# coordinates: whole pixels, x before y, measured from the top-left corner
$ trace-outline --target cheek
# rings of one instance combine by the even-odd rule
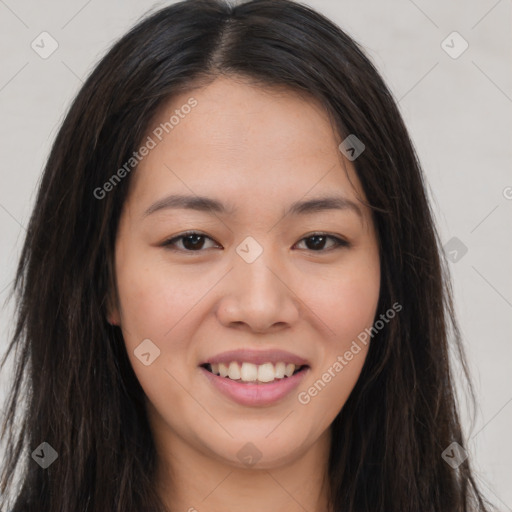
[[[148,258],[138,258],[134,256],[119,263],[117,270],[119,298],[121,309],[121,320],[123,325],[127,330],[135,335],[163,340],[185,315],[194,307],[201,295],[201,290],[207,286],[200,272],[195,273],[196,278],[192,279],[184,273],[175,272],[165,262],[153,260],[151,265],[147,265]]]
[[[358,262],[332,274],[331,279],[323,280],[319,286],[318,282],[308,292],[308,301],[311,308],[322,320],[328,328],[328,338],[339,349],[357,337],[357,335],[373,324],[377,308],[380,290],[380,272],[378,260],[371,265],[364,265],[364,261]]]
[[[326,336],[320,364],[316,367],[299,399],[300,404],[310,404],[318,413],[322,411],[324,426],[329,425],[344,405],[358,380],[369,349],[370,338],[365,330],[372,327],[376,313],[380,291],[380,263],[376,252],[368,251],[361,257],[353,259],[333,276],[314,297],[315,302],[312,306],[319,312],[322,319],[329,327],[330,336]]]
[[[129,359],[138,380],[150,402],[158,405],[159,410],[166,410],[165,404],[171,402],[177,407],[184,406],[184,397],[177,382],[187,382],[187,341],[189,337],[186,316],[198,299],[184,288],[178,275],[167,276],[165,269],[156,262],[149,267],[133,256],[124,259],[117,269],[118,287],[121,315],[122,330]],[[144,361],[143,353],[150,356]]]
[[[337,308],[332,308],[331,312],[335,325],[333,330],[343,335],[343,339],[354,339],[366,328],[370,327],[373,323],[376,312],[379,294],[379,283],[368,280],[362,283],[353,280],[345,284],[337,302]]]
[[[373,324],[377,307],[380,288],[379,274],[362,276],[358,274],[352,274],[359,277],[347,277],[325,286],[323,293],[317,294],[317,302],[312,306],[328,327],[322,348],[318,350],[320,357],[309,378],[298,394],[298,401],[322,418],[319,428],[327,428],[345,404],[358,380],[369,349],[370,338],[366,332]]]
[[[176,383],[172,377],[183,383],[189,379],[188,370],[194,362],[194,351],[190,350],[190,342],[199,321],[194,315],[200,310],[199,302],[216,281],[212,277],[191,267],[177,272],[164,258],[153,258],[149,264],[150,257],[142,251],[138,255],[135,250],[131,252],[124,251],[125,256],[118,260],[116,269],[123,335],[127,351],[138,380],[149,396],[155,390],[157,401],[159,390],[166,389],[171,393]],[[142,342],[148,339],[156,346],[157,358],[148,366],[143,365],[136,355]]]

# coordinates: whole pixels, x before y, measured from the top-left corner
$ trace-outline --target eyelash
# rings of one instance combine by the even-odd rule
[[[178,252],[197,253],[204,252],[204,249],[200,249],[196,251],[185,249],[178,249],[173,246],[176,242],[187,237],[196,235],[213,241],[212,238],[202,233],[195,231],[188,231],[165,241],[161,246],[167,249]],[[325,237],[334,240],[335,245],[329,249],[323,249],[315,251],[316,250],[306,249],[308,251],[316,253],[329,252],[336,249],[346,248],[350,247],[350,243],[347,241],[336,236],[321,232],[313,233],[305,237],[298,242],[300,242],[316,236]]]

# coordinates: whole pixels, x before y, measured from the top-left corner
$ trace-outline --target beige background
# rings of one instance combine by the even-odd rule
[[[311,0],[307,3],[330,17],[361,44],[384,77],[398,101],[426,172],[435,211],[444,243],[456,236],[469,251],[451,266],[460,321],[479,398],[476,422],[471,431],[466,409],[464,415],[470,439],[467,448],[483,488],[500,509],[512,511],[512,370],[512,271],[512,181],[511,152],[512,99],[511,0],[434,1],[418,0]],[[34,199],[35,190],[51,144],[63,116],[83,80],[111,44],[150,9],[156,9],[170,2],[75,0],[70,1],[0,0],[0,163],[0,301],[4,301],[15,270],[15,266]],[[31,48],[31,42],[45,30],[59,43],[57,51],[44,60]],[[440,45],[455,30],[470,44],[467,50],[455,60]],[[3,354],[12,326],[12,306],[7,306],[0,315],[0,348]],[[452,52],[461,49],[462,41],[452,37],[447,40]],[[2,398],[10,375],[3,374],[0,381]]]

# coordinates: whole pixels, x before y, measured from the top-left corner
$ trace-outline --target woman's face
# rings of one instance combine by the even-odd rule
[[[204,88],[176,97],[157,116],[144,141],[148,150],[133,175],[118,232],[115,262],[118,302],[108,319],[121,326],[131,364],[147,397],[148,418],[160,453],[189,454],[241,467],[271,468],[290,463],[329,441],[329,425],[343,407],[360,374],[368,349],[359,336],[374,322],[380,287],[380,268],[377,240],[370,212],[357,198],[365,198],[353,166],[337,148],[342,141],[334,134],[326,114],[318,104],[289,92],[270,90],[222,77]],[[199,234],[180,238],[188,230]]]

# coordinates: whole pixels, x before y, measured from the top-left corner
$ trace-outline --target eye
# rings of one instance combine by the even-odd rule
[[[198,252],[204,248],[205,243],[205,239],[212,240],[211,238],[201,233],[193,231],[189,231],[166,241],[161,245],[172,250],[178,250],[188,252]],[[177,242],[182,242],[182,247],[176,247]]]
[[[299,243],[306,241],[307,249],[311,250],[315,252],[324,252],[332,250],[341,247],[348,247],[351,245],[347,241],[335,236],[322,233],[314,233],[302,239]],[[329,249],[325,249],[326,241],[330,239],[333,243]]]
[[[214,241],[209,237],[199,232],[191,231],[172,238],[164,242],[162,246],[173,250],[185,252],[201,252],[205,247],[205,240]],[[314,233],[302,239],[299,243],[306,242],[306,249],[315,252],[326,252],[341,247],[348,247],[351,245],[347,241],[335,236],[322,233]],[[331,247],[325,248],[326,242],[331,239]],[[181,247],[177,244],[181,243]]]

